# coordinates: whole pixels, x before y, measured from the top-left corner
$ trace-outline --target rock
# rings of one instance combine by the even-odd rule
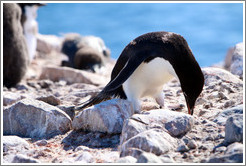
[[[189,149],[196,149],[197,145],[196,141],[194,140],[189,140],[188,144],[187,145]]]
[[[214,156],[209,159],[205,162],[212,163],[242,163],[243,161],[243,153],[234,153],[236,154],[228,155],[218,156],[214,157]]]
[[[5,106],[10,105],[22,99],[23,97],[24,99],[24,97],[17,93],[10,92],[6,91],[8,92],[3,92],[3,105]]]
[[[233,115],[243,115],[243,105],[240,105],[233,107],[222,111],[222,112],[217,115],[213,121],[214,122],[220,125],[225,125],[226,123],[227,118]]]
[[[167,133],[159,129],[152,129],[142,132],[135,136],[131,138],[125,142],[120,146],[120,150],[123,154],[127,155],[127,154],[123,152],[129,148],[137,148],[142,150],[146,152],[150,152],[156,154],[156,155],[160,155],[165,153],[176,147],[177,142],[175,138],[172,137]]]
[[[180,145],[179,147],[178,145],[177,151],[180,152],[188,152],[189,150],[187,146],[185,145]]]
[[[122,150],[124,151],[120,151],[120,157],[131,156],[135,158],[138,158],[144,151],[138,148],[128,148],[126,149]]]
[[[75,160],[75,162],[86,163],[92,163],[93,161],[93,156],[88,152],[81,152],[83,153],[79,155]]]
[[[42,96],[35,99],[42,101],[51,105],[56,106],[60,104],[61,102],[58,98],[53,95],[49,95],[45,96]]]
[[[217,153],[224,153],[225,152],[227,148],[224,146],[220,146],[222,147],[219,147],[214,150],[216,154]]]
[[[215,83],[218,83],[218,79],[219,80],[226,82],[231,82],[235,84],[243,84],[242,80],[241,80],[236,76],[226,70],[220,68],[210,67],[205,67],[207,68],[202,68],[202,71],[204,75],[205,81],[205,86],[208,86]]]
[[[55,82],[62,80],[66,81],[68,84],[79,83],[84,83],[96,85],[107,85],[105,84],[109,81],[106,78],[94,73],[89,72],[80,70],[74,69],[67,67],[54,67],[50,66],[48,67],[44,67],[41,74],[39,79],[49,79]]]
[[[57,108],[41,101],[26,98],[26,99],[21,100],[15,104],[3,110],[3,135],[15,135],[34,138],[51,137],[57,134],[65,133],[70,130],[71,126],[71,121],[70,117]]]
[[[40,140],[36,142],[36,145],[40,146],[44,146],[48,144],[48,141],[43,139],[44,140]]]
[[[18,154],[14,156],[12,163],[40,163],[38,160],[31,157],[25,156],[27,155]]]
[[[137,159],[131,156],[126,156],[121,158],[116,162],[119,163],[136,163],[137,161]]]
[[[243,116],[241,115],[234,115],[230,117],[229,117],[226,122],[225,131],[225,140],[224,140],[226,143],[241,142],[243,141]]]
[[[225,94],[221,92],[215,91],[216,92],[212,92],[212,94],[208,96],[208,99],[212,100],[213,99],[217,99],[222,100],[223,99],[227,100],[228,98]]]
[[[61,38],[58,37],[53,35],[49,35],[37,34],[37,51],[45,54],[48,54],[52,52],[52,50],[59,51],[60,51],[61,47],[61,42],[62,42]]]
[[[175,137],[178,137],[185,134],[186,133],[192,128],[194,122],[194,118],[188,114],[172,111],[161,109],[155,109],[157,110],[153,110],[143,113],[145,114],[134,114],[130,119],[125,122],[122,132],[121,137],[121,144],[132,137],[140,133],[149,129],[158,128],[163,128],[163,130],[167,130],[169,134]]]
[[[241,78],[243,78],[243,50],[244,46],[243,43],[239,43],[235,45],[235,47],[230,50],[227,55],[225,59],[225,63],[224,67],[227,69],[233,74],[237,75]]]
[[[78,130],[80,129],[92,131],[104,132],[112,134],[113,133],[121,133],[123,125],[124,120],[130,117],[133,113],[133,108],[130,102],[126,100],[118,99],[113,99],[98,104],[88,108],[80,112],[73,120],[72,125],[73,129]]]
[[[26,73],[29,62],[29,60],[27,46],[23,32],[23,29],[21,25],[21,9],[17,4],[13,3],[4,3],[3,6],[3,64],[3,85],[9,88],[14,86],[20,82],[22,80]]]
[[[141,118],[138,117],[142,115],[134,114],[134,115],[125,121],[123,127],[120,139],[120,144],[122,144],[129,139],[140,133],[145,131],[148,130],[148,124],[144,122],[141,121]]]
[[[83,145],[79,146],[74,150],[75,152],[80,151],[89,151],[89,148],[85,146],[81,146]]]
[[[27,148],[29,147],[29,143],[25,140],[17,136],[3,136],[2,138],[3,148],[3,152],[7,152],[11,147],[21,149],[19,148],[27,147]]]
[[[162,160],[154,154],[153,153],[149,153],[145,152],[143,153],[138,157],[137,162],[138,163],[162,163]]]
[[[244,147],[242,143],[235,142],[235,143],[230,144],[226,149],[225,154],[232,155],[236,153],[242,153],[243,155],[243,149]]]

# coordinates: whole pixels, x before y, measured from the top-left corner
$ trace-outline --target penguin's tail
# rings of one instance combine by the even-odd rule
[[[93,97],[92,97],[88,100],[83,103],[82,103],[74,108],[76,109],[74,110],[82,110],[93,105],[100,103],[107,100],[111,99],[111,95],[110,95],[106,93],[103,92],[105,91],[101,91],[100,93]]]

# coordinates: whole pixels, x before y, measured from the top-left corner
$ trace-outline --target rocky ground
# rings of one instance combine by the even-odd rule
[[[127,100],[113,99],[81,111],[73,110],[75,106],[99,92],[108,82],[114,61],[108,62],[104,69],[98,74],[60,66],[61,61],[65,58],[58,50],[54,49],[48,53],[39,52],[38,56],[31,64],[25,79],[15,87],[8,89],[3,87],[3,135],[2,139],[3,145],[3,163],[126,163],[223,163],[227,162],[242,163],[244,154],[243,137],[243,92],[242,55],[242,44],[233,48],[230,55],[230,61],[225,69],[216,67],[202,68],[205,78],[205,84],[202,92],[197,101],[193,116],[188,115],[184,97],[178,81],[174,79],[164,86],[165,98],[165,107],[161,109],[151,98],[142,98],[142,114],[133,114],[132,106]]]

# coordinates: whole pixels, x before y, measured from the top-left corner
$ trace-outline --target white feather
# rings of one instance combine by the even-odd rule
[[[34,57],[36,53],[37,41],[37,37],[38,25],[36,19],[37,11],[38,7],[36,6],[25,6],[25,10],[26,20],[24,23],[24,34],[26,39],[28,50],[29,55],[31,62]]]
[[[162,58],[156,58],[147,63],[141,63],[138,67],[133,73],[123,84],[123,89],[127,97],[127,99],[133,103],[134,108],[136,112],[139,112],[141,107],[139,101],[139,99],[146,96],[150,96],[155,98],[158,103],[162,106],[164,106],[163,91],[163,85],[173,78],[173,76],[177,78],[178,78],[172,66],[169,62]]]

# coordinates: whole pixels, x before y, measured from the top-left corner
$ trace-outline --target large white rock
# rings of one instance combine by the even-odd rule
[[[35,137],[39,138],[44,137],[51,137],[55,135],[65,133],[71,129],[71,120],[69,116],[59,109],[44,102],[28,98],[21,100],[15,104],[10,106],[3,110],[3,135],[15,135],[34,138]]]
[[[29,147],[29,143],[25,140],[24,139],[17,136],[3,136],[2,138],[3,148],[3,152],[7,152],[10,148],[14,148],[20,150],[18,151],[22,151],[19,149],[25,148],[23,147],[27,148]]]
[[[160,129],[152,129],[142,132],[135,136],[131,138],[125,142],[120,146],[120,152],[125,156],[130,155],[126,153],[128,148],[137,148],[142,150],[146,152],[150,152],[156,154],[156,155],[160,155],[165,153],[175,148],[177,144],[177,140],[169,135],[168,133]]]
[[[73,120],[72,125],[73,129],[77,130],[81,129],[85,130],[102,132],[111,133],[121,133],[123,125],[125,119],[129,118],[133,113],[133,109],[132,105],[129,101],[120,99],[113,99],[98,104],[88,108],[80,112]]]
[[[194,121],[194,117],[184,113],[178,112],[162,109],[156,109],[143,113],[145,114],[134,114],[130,119],[125,122],[122,132],[121,137],[121,144],[122,144],[129,139],[134,136],[140,133],[153,128],[161,128],[166,131],[171,135],[175,137],[177,137],[185,134],[192,128]]]
[[[202,68],[202,71],[204,75],[205,81],[205,85],[208,86],[212,83],[217,82],[219,81],[217,80],[220,80],[226,82],[231,82],[237,84],[237,83],[241,84],[243,83],[241,79],[239,79],[239,78],[228,71],[224,69],[213,67],[205,67],[207,68]]]
[[[49,79],[53,81],[58,81],[62,80],[67,82],[68,84],[79,83],[84,83],[96,85],[107,85],[105,84],[109,81],[105,78],[107,77],[103,77],[97,74],[85,71],[71,68],[67,67],[57,67],[47,66],[49,67],[44,67],[40,76],[40,79]]]
[[[227,69],[233,74],[238,75],[241,79],[243,76],[243,61],[244,45],[243,43],[239,43],[234,46],[234,47],[229,50],[227,55],[225,59],[224,67]]]
[[[231,116],[227,119],[225,129],[225,141],[226,143],[243,142],[243,115],[237,114],[232,116]]]

